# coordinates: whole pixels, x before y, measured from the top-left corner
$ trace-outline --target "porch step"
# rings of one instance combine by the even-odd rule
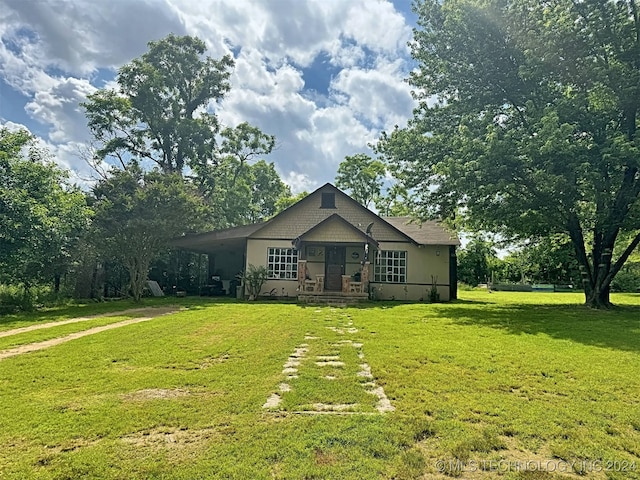
[[[340,292],[332,293],[323,292],[314,294],[313,293],[299,294],[298,299],[299,302],[313,304],[321,304],[339,306],[351,305],[354,304],[368,301],[368,294],[365,293],[361,294],[341,294]]]

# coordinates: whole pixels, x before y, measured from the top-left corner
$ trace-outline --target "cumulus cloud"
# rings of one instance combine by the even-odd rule
[[[20,0],[0,0],[0,75],[5,82],[27,99],[23,108],[32,119],[48,129],[47,141],[62,164],[85,174],[87,166],[78,160],[77,149],[89,139],[85,116],[78,104],[97,88],[112,86],[115,69],[146,51],[146,43],[171,33],[196,35],[206,42],[209,54],[215,58],[232,52],[237,59],[231,80],[232,89],[221,103],[209,105],[223,123],[232,126],[246,120],[277,137],[277,148],[267,160],[274,161],[279,172],[294,191],[308,190],[333,179],[338,165],[346,155],[370,151],[367,146],[382,130],[407,121],[414,104],[404,79],[410,67],[407,45],[412,33],[405,18],[387,0],[280,0],[276,2],[256,2],[252,0],[113,0],[109,2],[40,0],[36,2]],[[335,69],[326,77],[327,91],[310,91],[305,82],[318,66],[318,58]]]
[[[336,95],[350,107],[353,112],[363,117],[365,121],[380,129],[389,129],[398,124],[404,124],[411,114],[414,104],[408,86],[403,79],[402,61],[397,60],[392,62],[383,61],[378,63],[375,68],[365,69],[359,67],[343,69],[332,84],[332,88]]]
[[[114,0],[107,2],[96,2],[89,0],[78,0],[62,2],[44,1],[2,0],[12,23],[6,23],[2,32],[3,38],[23,39],[30,38],[30,42],[24,44],[20,52],[21,56],[47,68],[55,68],[74,75],[86,75],[98,67],[115,68],[144,52],[148,41],[161,38],[169,33],[184,34],[186,30],[177,12],[168,4],[161,0]]]
[[[80,104],[85,101],[88,95],[97,90],[86,80],[71,78],[56,79],[54,85],[47,89],[36,92],[32,100],[25,105],[25,109],[31,116],[39,121],[50,125],[49,141],[56,143],[60,143],[76,141],[89,141],[89,133],[86,127],[86,118]]]

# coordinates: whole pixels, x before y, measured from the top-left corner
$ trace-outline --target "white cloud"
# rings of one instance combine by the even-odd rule
[[[315,185],[309,178],[306,174],[290,171],[285,173],[280,173],[282,179],[291,189],[291,190],[294,195],[300,193],[304,191],[310,192]]]
[[[411,29],[402,15],[396,11],[391,3],[384,1],[376,1],[366,0],[362,2],[349,2],[349,7],[345,25],[345,35],[352,38],[360,45],[365,45],[375,51],[393,56],[401,53],[408,54],[407,44],[411,37]]]
[[[378,63],[375,68],[369,69],[355,68],[343,69],[331,85],[338,97],[347,103],[354,113],[363,116],[366,121],[381,129],[389,129],[398,124],[404,124],[411,114],[414,104],[408,84],[403,80],[402,61],[397,60],[392,62],[383,61]]]
[[[12,132],[16,132],[22,130],[26,130],[30,132],[29,128],[26,125],[9,121],[2,122],[0,118],[0,129],[5,128],[9,131]]]
[[[49,140],[55,143],[61,143],[75,141],[86,141],[90,139],[86,124],[86,118],[80,104],[85,101],[87,96],[97,90],[88,81],[74,78],[57,79],[55,85],[48,89],[36,92],[32,101],[26,104],[25,109],[31,116],[40,122],[49,124],[51,128],[49,135]]]
[[[109,68],[117,67],[144,52],[148,41],[159,39],[171,32],[178,34],[185,33],[185,29],[176,11],[162,0],[114,0],[107,2],[86,0],[60,1],[1,0],[11,14],[11,24],[5,24],[2,34],[6,37],[15,38],[28,33],[32,41],[22,46],[21,57],[49,68],[53,67],[75,75],[86,75],[98,67]]]
[[[267,160],[275,162],[279,172],[294,191],[308,190],[333,179],[338,165],[346,155],[369,151],[367,144],[375,139],[379,131],[407,121],[414,103],[409,94],[409,86],[403,81],[408,69],[406,44],[410,37],[410,27],[389,1],[380,0],[284,0],[261,2],[250,0],[115,0],[108,2],[95,2],[88,0],[0,0],[0,75],[5,82],[29,98],[24,109],[33,119],[48,128],[47,140],[61,163],[85,175],[87,166],[75,155],[79,145],[90,138],[83,112],[77,104],[96,88],[115,85],[105,74],[145,52],[147,41],[161,38],[170,33],[196,35],[206,42],[209,56],[218,57],[234,51],[237,55],[231,91],[220,104],[210,105],[224,124],[234,125],[246,120],[277,137],[277,148]],[[333,75],[327,92],[310,92],[304,80],[314,71],[306,70],[321,53],[329,66],[342,71]]]

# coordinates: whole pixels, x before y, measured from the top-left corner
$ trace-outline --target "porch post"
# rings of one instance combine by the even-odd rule
[[[300,292],[304,292],[304,283],[306,279],[307,269],[307,260],[300,260],[299,258],[297,267],[298,291]]]
[[[351,276],[349,275],[342,275],[342,287],[341,289],[342,293],[349,293],[350,291]]]
[[[369,261],[365,261],[362,266],[361,273],[362,291],[364,292],[368,292],[369,283],[370,279],[370,263]]]

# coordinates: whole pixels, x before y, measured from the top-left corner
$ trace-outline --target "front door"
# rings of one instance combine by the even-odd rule
[[[344,274],[345,268],[346,248],[334,246],[325,248],[325,290],[330,291],[342,291],[342,275]]]

